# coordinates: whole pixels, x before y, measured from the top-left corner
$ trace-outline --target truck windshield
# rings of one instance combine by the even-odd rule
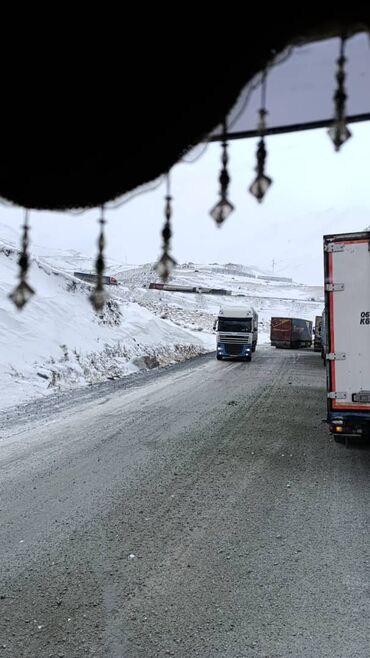
[[[220,317],[218,321],[218,331],[229,332],[251,332],[251,318],[247,319],[237,319]]]

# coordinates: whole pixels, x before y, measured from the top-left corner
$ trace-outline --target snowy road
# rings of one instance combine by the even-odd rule
[[[370,611],[369,475],[370,451],[360,444],[349,450],[332,442],[321,419],[325,416],[324,372],[319,354],[308,351],[285,351],[259,348],[252,363],[221,362],[205,357],[121,387],[116,382],[63,398],[53,417],[51,400],[27,405],[27,422],[10,412],[0,426],[0,541],[1,551],[0,618],[0,655],[6,658],[79,658],[86,656],[121,658],[182,657],[221,658],[346,658],[370,656],[368,622]]]

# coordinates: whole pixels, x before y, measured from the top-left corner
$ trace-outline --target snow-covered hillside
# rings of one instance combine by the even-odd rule
[[[75,270],[93,271],[93,261],[76,252],[61,253],[35,248],[28,280],[37,293],[20,313],[14,308],[7,296],[16,283],[18,254],[10,235],[7,240],[0,243],[0,403],[1,408],[61,389],[121,377],[137,370],[173,363],[214,349],[216,339],[211,328],[221,304],[253,305],[259,314],[260,324],[259,343],[268,342],[271,315],[288,315],[312,319],[322,311],[322,290],[292,283],[270,282],[254,278],[262,272],[239,265],[196,265],[189,263],[178,267],[171,281],[182,285],[211,286],[231,290],[232,296],[225,297],[202,294],[173,293],[147,289],[149,284],[158,279],[151,265],[131,266],[109,263],[108,272],[117,276],[119,287],[109,287],[110,299],[103,314],[98,317],[93,311],[88,299],[92,287],[72,276]]]

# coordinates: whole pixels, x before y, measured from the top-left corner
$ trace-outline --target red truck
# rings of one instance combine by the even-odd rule
[[[312,322],[304,319],[279,317],[271,317],[271,328],[270,335],[271,345],[280,348],[289,348],[310,347],[312,343]]]

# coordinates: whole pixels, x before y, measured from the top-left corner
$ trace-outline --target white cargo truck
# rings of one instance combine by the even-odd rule
[[[350,437],[362,435],[370,436],[370,232],[364,232],[330,235],[324,236],[325,304],[325,350],[327,373],[327,420],[336,440],[348,442]]]
[[[258,316],[255,310],[251,307],[227,306],[220,308],[219,314],[214,327],[217,332],[216,346],[217,352],[216,356],[219,361],[225,358],[242,359],[247,361],[251,361],[252,355],[256,348],[258,337]]]

